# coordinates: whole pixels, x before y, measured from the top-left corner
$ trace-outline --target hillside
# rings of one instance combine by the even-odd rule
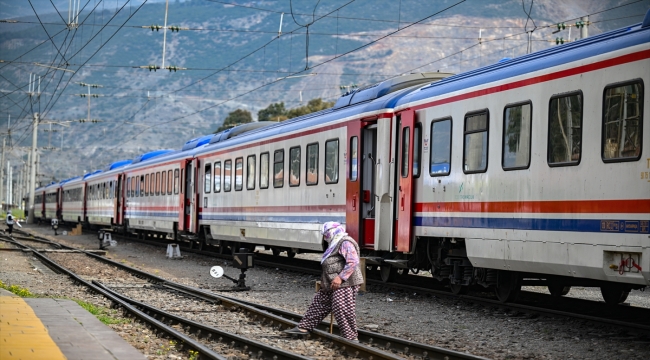
[[[288,108],[304,105],[311,98],[334,100],[341,94],[340,86],[370,84],[402,73],[431,71],[460,72],[493,63],[504,57],[515,57],[526,53],[525,16],[521,1],[467,1],[425,21],[358,50],[354,50],[380,37],[451,6],[453,1],[356,1],[309,26],[308,62],[306,56],[306,28],[296,25],[311,22],[313,9],[317,1],[293,1],[296,23],[291,15],[289,0],[230,1],[247,7],[226,5],[218,1],[170,1],[168,24],[191,29],[167,34],[165,65],[188,68],[177,72],[145,70],[138,67],[161,64],[163,32],[140,27],[164,23],[165,2],[148,2],[139,9],[141,1],[130,3],[116,14],[116,10],[125,0],[107,3],[90,0],[88,8],[100,4],[93,12],[86,10],[79,16],[84,25],[68,31],[60,18],[67,18],[67,1],[53,0],[62,15],[55,13],[49,0],[32,0],[41,21],[35,17],[27,0],[2,1],[2,17],[20,21],[16,23],[0,23],[0,60],[18,60],[16,64],[0,64],[1,109],[12,116],[12,136],[16,146],[30,146],[29,118],[32,114],[25,93],[30,72],[42,76],[41,99],[32,107],[48,120],[69,120],[86,118],[88,100],[77,95],[89,91],[76,82],[100,84],[104,87],[90,90],[101,97],[91,99],[91,118],[100,119],[98,124],[73,123],[61,133],[40,133],[38,147],[59,147],[63,142],[63,149],[42,152],[41,171],[48,178],[62,179],[101,167],[113,160],[133,157],[145,151],[162,148],[179,148],[188,139],[215,131],[230,111],[243,108],[255,114],[271,103],[283,101]],[[554,36],[552,29],[540,27],[631,2],[627,1],[550,0],[535,3],[531,15],[539,30],[532,33],[533,52],[555,45],[549,41],[558,36],[568,37],[568,29]],[[649,0],[591,16],[590,35],[641,21],[650,4]],[[317,18],[342,6],[348,1],[321,2],[315,12]],[[74,74],[28,65],[37,62],[75,70]],[[315,76],[276,80],[303,70]],[[280,13],[284,12],[281,37],[277,37]],[[48,39],[45,29],[55,42],[37,46]],[[532,21],[528,21],[527,29],[533,29]],[[349,52],[335,61],[331,58]],[[477,46],[480,31],[482,43]],[[572,37],[579,35],[573,28]],[[6,127],[6,117],[0,124]]]

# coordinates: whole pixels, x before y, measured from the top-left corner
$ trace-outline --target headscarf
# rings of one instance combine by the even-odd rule
[[[328,247],[325,251],[321,260],[321,264],[330,256],[342,238],[348,235],[345,231],[345,229],[340,223],[336,222],[327,222],[322,225],[321,234],[323,235],[323,239],[328,243]]]

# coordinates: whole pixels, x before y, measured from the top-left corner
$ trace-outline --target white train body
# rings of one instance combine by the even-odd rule
[[[85,218],[85,196],[86,184],[83,177],[78,177],[61,182],[62,199],[61,200],[61,220],[66,222],[77,223],[83,222]]]

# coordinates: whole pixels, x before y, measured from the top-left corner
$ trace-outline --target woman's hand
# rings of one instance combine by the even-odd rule
[[[331,288],[332,290],[336,290],[339,289],[342,282],[342,280],[338,275],[336,278],[332,280],[331,284]]]

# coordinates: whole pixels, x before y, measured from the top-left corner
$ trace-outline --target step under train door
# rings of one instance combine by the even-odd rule
[[[410,251],[413,222],[413,166],[415,122],[414,110],[407,110],[398,115],[396,143],[397,166],[395,173],[396,179],[395,183],[397,186],[395,190],[396,206],[395,214],[396,230],[394,241],[395,250],[401,252],[406,252]]]

